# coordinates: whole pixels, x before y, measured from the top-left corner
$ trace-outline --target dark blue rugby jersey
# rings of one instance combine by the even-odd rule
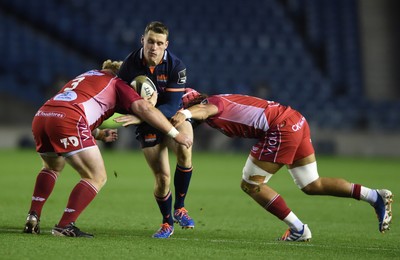
[[[124,61],[119,71],[118,76],[129,84],[137,75],[147,75],[156,85],[158,93],[158,99],[156,107],[168,118],[172,117],[179,108],[181,102],[181,98],[184,92],[186,81],[186,67],[183,62],[167,49],[165,52],[162,62],[155,67],[153,73],[151,71],[149,67],[143,62],[143,48],[141,48],[136,51],[129,54]]]

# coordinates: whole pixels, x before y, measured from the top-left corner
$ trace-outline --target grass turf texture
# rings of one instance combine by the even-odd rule
[[[174,236],[166,240],[152,239],[151,235],[157,230],[161,221],[161,216],[152,194],[153,178],[140,152],[116,152],[104,151],[103,155],[108,173],[108,182],[89,207],[85,210],[76,223],[83,231],[96,234],[94,239],[53,237],[50,233],[51,228],[57,223],[67,202],[70,191],[80,178],[68,165],[60,177],[54,190],[43,210],[41,221],[42,235],[23,234],[22,230],[29,205],[35,179],[41,164],[36,152],[29,150],[0,150],[1,183],[0,196],[0,237],[1,259],[147,259],[347,259],[391,259],[400,257],[400,232],[397,215],[400,211],[396,198],[393,207],[394,216],[391,230],[385,234],[378,233],[377,221],[372,207],[365,203],[350,199],[304,195],[294,184],[285,168],[270,180],[270,185],[278,191],[297,215],[310,226],[313,236],[311,243],[287,243],[275,241],[286,230],[286,225],[262,209],[240,190],[241,170],[248,155],[241,154],[194,153],[194,173],[186,203],[187,209],[196,222],[194,230],[183,230],[176,226]],[[352,158],[318,157],[320,176],[341,177],[374,188],[389,188],[396,195],[400,194],[398,169],[400,165],[399,159],[371,158]]]

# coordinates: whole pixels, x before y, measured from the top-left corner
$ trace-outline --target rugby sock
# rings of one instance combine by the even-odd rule
[[[298,232],[302,230],[303,228],[303,222],[299,220],[297,216],[292,212],[290,212],[285,219],[282,220],[290,227],[290,229],[294,230]]]
[[[172,226],[174,222],[171,214],[172,206],[172,195],[170,190],[165,197],[161,198],[154,195],[158,205],[161,213],[163,217],[163,223],[167,223]]]
[[[278,194],[270,200],[264,208],[269,212],[277,217],[281,220],[283,220],[288,216],[291,211],[287,206],[287,205],[283,198]]]
[[[184,207],[184,202],[189,186],[192,174],[192,167],[188,168],[182,167],[176,164],[176,168],[174,176],[175,196],[175,198],[174,209],[178,209]]]
[[[39,217],[40,217],[42,209],[45,203],[52,192],[55,185],[57,179],[57,175],[54,171],[50,170],[42,169],[38,175],[36,179],[36,181],[32,198],[30,210],[29,212],[34,211],[35,211],[38,216]]]
[[[360,199],[369,203],[372,205],[374,205],[378,198],[378,194],[376,190],[373,190],[369,188],[362,186],[361,185],[360,195]]]
[[[57,226],[60,227],[64,227],[71,223],[76,221],[76,220],[82,212],[90,203],[94,199],[98,192],[98,190],[91,184],[88,181],[81,179],[81,181],[75,186],[70,195],[68,203],[63,215],[60,221]]]
[[[355,199],[360,200],[361,187],[363,187],[359,184],[351,184],[351,197]]]

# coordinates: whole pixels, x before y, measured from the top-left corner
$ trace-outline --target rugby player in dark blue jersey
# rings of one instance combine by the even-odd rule
[[[182,145],[175,145],[171,138],[146,123],[142,123],[136,127],[136,139],[140,141],[142,150],[149,165],[155,177],[154,195],[160,209],[163,219],[161,228],[152,236],[156,238],[168,238],[173,234],[174,230],[173,224],[176,222],[183,228],[194,228],[194,221],[189,216],[184,206],[184,202],[188,189],[192,173],[192,147],[188,148]],[[186,67],[183,62],[167,49],[169,30],[163,23],[155,21],[148,24],[141,39],[142,47],[128,55],[121,66],[118,76],[130,84],[137,75],[146,75],[155,83],[158,93],[158,100],[156,106],[167,118],[171,118],[180,108],[181,98],[185,91],[186,77]],[[171,176],[168,153],[169,148],[177,155],[177,162],[174,177],[175,194],[174,213],[172,214],[172,196],[170,186]],[[193,137],[193,128],[189,122],[186,122],[179,127],[178,131],[187,135]]]

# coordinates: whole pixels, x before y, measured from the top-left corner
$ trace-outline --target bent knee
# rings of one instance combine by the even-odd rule
[[[103,176],[98,176],[92,180],[95,182],[98,189],[99,190],[106,184],[107,180],[107,176],[105,175]]]
[[[305,194],[310,195],[318,195],[322,194],[322,192],[323,188],[319,178],[318,179],[308,184],[308,185],[301,189]]]
[[[103,187],[107,182],[107,176],[105,176],[100,179],[100,183]]]
[[[187,156],[181,156],[177,157],[177,164],[182,167],[187,168],[191,168],[192,166],[192,159],[191,155]]]
[[[169,174],[164,174],[164,173],[162,174],[155,174],[155,183],[157,187],[164,189],[165,187],[169,187],[170,182],[171,178]]]
[[[107,177],[105,176],[90,176],[92,177],[87,178],[89,177],[81,178],[89,183],[99,192],[106,183],[107,181]]]
[[[255,184],[251,184],[247,182],[244,180],[242,180],[241,183],[241,189],[246,193],[250,195],[251,194],[257,193],[260,192],[260,184],[256,185]]]
[[[177,150],[177,155],[176,153],[177,159],[177,164],[183,167],[190,168],[192,165],[192,153],[191,149],[186,148],[185,146],[181,145]]]

